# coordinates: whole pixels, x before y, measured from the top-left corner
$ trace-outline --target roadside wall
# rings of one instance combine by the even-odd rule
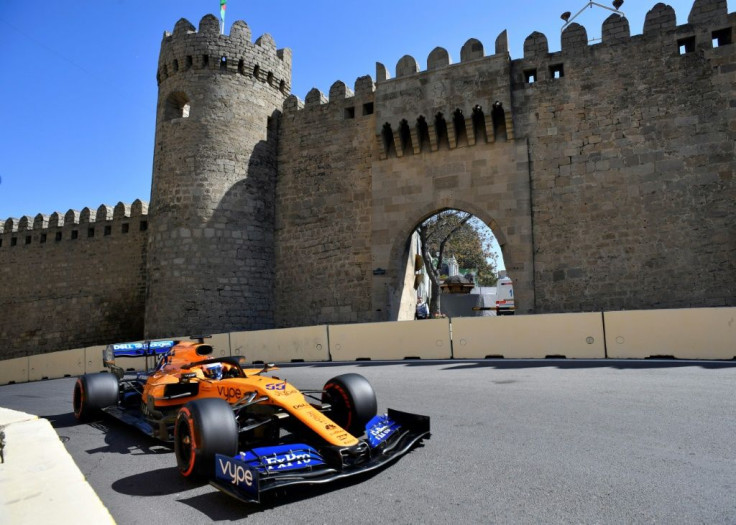
[[[665,356],[681,359],[736,359],[736,308],[707,308],[701,309],[656,310],[632,312],[622,311],[604,313],[607,352],[609,358],[632,358]]]
[[[736,360],[736,308],[707,308],[699,309],[658,310],[463,318],[414,321],[331,325],[217,334],[207,341],[214,347],[214,357],[245,356],[249,362],[264,363],[376,360],[437,359],[525,359],[536,358],[601,359],[625,359],[668,358],[702,360]],[[0,361],[0,385],[98,372],[102,370],[102,346],[97,346]],[[117,361],[122,368],[142,369],[145,361],[129,357]]]

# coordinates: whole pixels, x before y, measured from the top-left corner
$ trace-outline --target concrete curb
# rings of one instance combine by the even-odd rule
[[[48,421],[36,416],[0,407],[0,431],[3,435],[1,448],[3,461],[0,468],[0,525],[8,525],[48,523],[78,523],[82,520],[88,523],[103,524],[115,524],[112,516],[91,487],[61,442],[58,435]]]

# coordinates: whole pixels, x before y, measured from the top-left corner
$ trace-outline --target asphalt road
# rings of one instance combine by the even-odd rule
[[[431,415],[432,438],[388,469],[354,482],[307,490],[294,490],[264,505],[247,505],[231,499],[207,485],[194,486],[178,477],[172,450],[111,419],[78,426],[71,413],[72,378],[0,387],[0,406],[40,415],[49,419],[84,474],[119,524],[182,523],[397,523],[401,524],[496,523],[703,523],[736,524],[736,362],[524,360],[477,361],[376,363],[372,362],[290,365],[273,374],[304,388],[321,387],[329,377],[355,371],[366,376],[377,390],[380,411],[388,407]]]

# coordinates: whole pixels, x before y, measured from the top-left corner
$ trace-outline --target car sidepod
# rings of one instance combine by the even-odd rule
[[[388,409],[388,414],[376,416],[366,424],[366,438],[357,445],[340,449],[333,447],[314,447],[304,443],[297,443],[257,448],[231,456],[218,454],[215,458],[215,476],[209,483],[229,495],[245,502],[260,502],[261,495],[275,489],[298,485],[318,485],[373,471],[387,466],[430,437],[430,417]]]

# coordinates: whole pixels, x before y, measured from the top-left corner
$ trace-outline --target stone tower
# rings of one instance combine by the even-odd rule
[[[201,19],[198,31],[184,18],[177,23],[172,34],[164,33],[156,78],[159,86],[147,256],[147,294],[145,318],[145,337],[181,337],[197,333],[216,333],[240,329],[260,329],[273,327],[273,241],[277,127],[282,106],[291,89],[291,50],[277,50],[271,35],[265,34],[252,44],[250,29],[244,21],[234,22],[229,36],[220,34],[218,19],[209,14]]]

